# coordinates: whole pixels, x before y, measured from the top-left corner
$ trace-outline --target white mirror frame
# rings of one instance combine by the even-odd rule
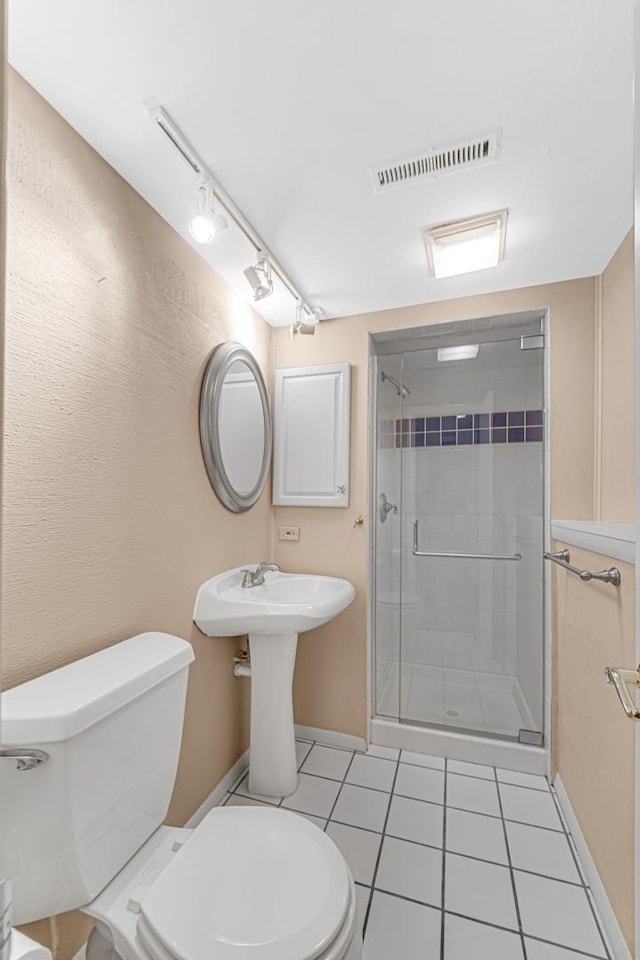
[[[264,488],[271,460],[272,446],[272,424],[266,387],[260,368],[250,351],[237,342],[224,342],[214,349],[208,360],[201,386],[199,420],[201,445],[206,471],[214,491],[223,505],[232,512],[246,512],[257,502]],[[222,388],[229,369],[237,361],[244,362],[254,376],[261,397],[265,440],[261,468],[257,483],[247,494],[242,494],[234,488],[225,469],[220,442],[218,420]]]

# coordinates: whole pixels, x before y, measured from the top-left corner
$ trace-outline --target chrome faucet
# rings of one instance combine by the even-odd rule
[[[260,562],[254,571],[247,569],[240,571],[243,573],[242,588],[249,588],[258,586],[263,584],[265,580],[264,573],[270,570],[277,571],[281,570],[277,564]]]

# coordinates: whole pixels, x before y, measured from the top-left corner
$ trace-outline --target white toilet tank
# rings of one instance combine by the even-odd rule
[[[194,659],[191,645],[178,637],[156,632],[138,635],[3,693],[0,699],[0,735],[3,748],[30,747],[47,751],[49,759],[32,770],[18,771],[14,762],[5,759],[0,765],[0,875],[13,879],[14,900],[13,923],[20,924],[87,904],[100,892],[164,820],[172,793],[180,750],[189,663]]]

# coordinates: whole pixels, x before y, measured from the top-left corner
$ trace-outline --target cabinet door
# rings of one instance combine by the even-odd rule
[[[350,365],[346,363],[282,369],[275,370],[273,505],[347,507],[349,500],[349,430],[350,408]]]

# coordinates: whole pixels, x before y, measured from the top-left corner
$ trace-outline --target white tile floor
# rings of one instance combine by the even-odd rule
[[[298,740],[299,786],[295,793],[283,800],[250,796],[245,775],[223,801],[233,805],[271,803],[299,812],[325,830],[342,851],[354,876],[365,943],[364,960],[468,960],[579,960],[584,956],[611,960],[589,891],[584,882],[573,845],[557,807],[555,797],[545,778],[378,747],[361,754]]]

